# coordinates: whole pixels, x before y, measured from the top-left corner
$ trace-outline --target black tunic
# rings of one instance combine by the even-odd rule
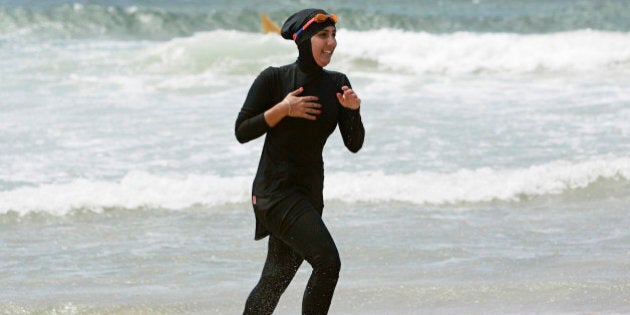
[[[341,87],[345,85],[350,86],[348,78],[342,73],[325,70],[321,68],[305,67],[297,62],[280,67],[270,67],[262,71],[253,83],[236,121],[235,133],[239,142],[244,143],[267,133],[252,191],[252,202],[256,218],[255,240],[261,239],[270,234],[261,222],[267,212],[281,200],[295,193],[301,193],[307,197],[314,207],[321,214],[323,207],[323,192],[324,170],[322,151],[327,139],[338,123],[345,146],[352,152],[356,152],[361,148],[364,138],[364,130],[359,110],[351,110],[343,107],[336,98],[336,92],[343,93]],[[301,118],[286,117],[271,129],[264,119],[264,112],[282,101],[288,94],[301,86],[305,89],[300,96],[319,96],[317,103],[322,104],[321,113],[314,121]]]

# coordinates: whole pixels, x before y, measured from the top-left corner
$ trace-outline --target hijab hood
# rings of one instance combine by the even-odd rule
[[[323,69],[315,62],[312,52],[311,37],[328,26],[335,26],[335,24],[330,18],[321,23],[313,23],[308,26],[306,30],[302,31],[297,38],[293,39],[293,35],[299,30],[311,19],[316,15],[320,13],[327,15],[329,14],[321,9],[312,9],[305,9],[292,14],[284,23],[281,30],[282,37],[289,40],[294,40],[298,48],[299,54],[297,62],[300,70],[306,73],[314,73],[319,72]]]

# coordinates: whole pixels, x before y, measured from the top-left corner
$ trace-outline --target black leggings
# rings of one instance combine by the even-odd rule
[[[259,282],[249,295],[245,307],[244,314],[272,314],[281,296],[293,278],[304,259],[314,268],[305,290],[302,305],[302,314],[311,314],[316,315],[327,314],[339,275],[340,265],[340,258],[335,244],[320,215],[313,207],[306,197],[300,193],[285,199],[273,208],[264,219],[265,224],[271,234],[269,238],[267,258]]]

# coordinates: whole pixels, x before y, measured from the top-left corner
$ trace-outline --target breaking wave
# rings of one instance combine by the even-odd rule
[[[418,172],[409,174],[385,174],[381,172],[359,173],[329,173],[326,178],[325,199],[351,203],[360,202],[378,203],[389,202],[403,202],[421,205],[449,205],[479,203],[499,201],[510,202],[523,202],[537,197],[568,194],[597,195],[606,197],[611,185],[601,188],[601,182],[606,181],[619,190],[627,190],[630,184],[630,157],[607,157],[594,160],[576,162],[560,161],[523,168],[501,170],[486,168],[472,170],[464,169],[451,173]],[[144,172],[131,172],[119,181],[110,181],[79,179],[68,183],[42,185],[35,187],[23,187],[0,192],[0,214],[15,213],[22,215],[34,212],[40,212],[56,215],[64,215],[78,209],[88,210],[97,212],[111,208],[135,209],[140,208],[154,208],[176,210],[184,210],[193,207],[209,207],[229,204],[246,203],[249,198],[252,177],[222,177],[211,175],[170,176],[149,174]]]
[[[155,2],[140,2],[135,6],[113,5],[104,5],[93,3],[68,3],[9,6],[0,8],[0,35],[8,34],[49,38],[76,38],[95,37],[149,39],[165,39],[192,35],[196,32],[221,29],[257,32],[261,29],[258,15],[260,11],[267,12],[278,25],[302,5],[297,4],[282,7],[261,5],[254,8],[246,4],[232,3],[226,5],[198,2],[159,5]],[[355,30],[396,29],[416,32],[447,33],[467,31],[483,33],[505,32],[527,34],[561,32],[582,29],[625,32],[630,30],[630,6],[627,1],[587,1],[571,3],[548,4],[544,6],[515,3],[502,4],[504,10],[497,10],[493,2],[475,1],[446,3],[422,2],[407,2],[405,10],[392,9],[375,11],[369,8],[329,8],[340,16],[340,28]],[[520,13],[510,14],[510,9]]]

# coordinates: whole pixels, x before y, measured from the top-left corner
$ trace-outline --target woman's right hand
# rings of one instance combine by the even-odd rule
[[[322,105],[316,102],[319,98],[316,96],[299,96],[303,91],[303,87],[301,87],[287,94],[282,103],[287,109],[287,116],[291,117],[295,117],[302,118],[310,120],[317,120],[317,115],[321,114],[321,109]]]

